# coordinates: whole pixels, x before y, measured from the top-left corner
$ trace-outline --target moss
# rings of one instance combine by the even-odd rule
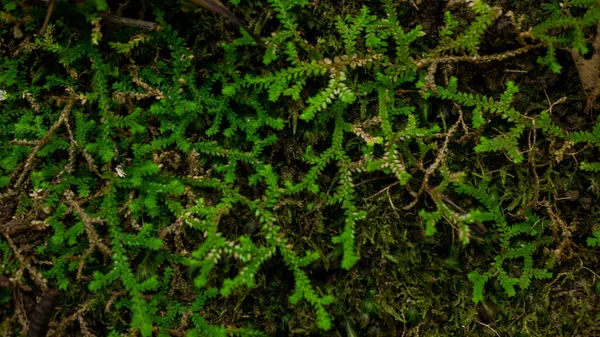
[[[0,88],[5,98],[0,104],[0,221],[0,310],[3,330],[15,334],[26,329],[20,318],[34,310],[35,297],[48,287],[61,289],[61,309],[50,326],[55,335],[107,334],[246,336],[270,335],[378,336],[595,335],[600,328],[597,232],[598,173],[581,162],[597,162],[600,123],[581,112],[587,103],[566,50],[589,40],[600,17],[596,2],[573,1],[563,10],[529,1],[477,1],[448,8],[441,1],[231,1],[224,4],[266,44],[266,50],[218,15],[170,1],[109,2],[87,0],[76,5],[58,0],[45,34],[37,36],[46,11],[29,2],[2,1],[0,40]],[[150,32],[106,22],[98,10],[107,5],[113,14],[158,23],[162,29]],[[523,41],[505,14],[526,14],[522,32],[534,27]]]

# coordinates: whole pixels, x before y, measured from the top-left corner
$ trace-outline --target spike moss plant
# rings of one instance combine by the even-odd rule
[[[46,30],[37,32],[47,12],[25,1],[1,0],[0,19],[0,189],[0,275],[10,276],[12,293],[0,296],[1,310],[13,318],[0,322],[3,331],[25,331],[20,295],[53,287],[63,291],[61,311],[50,328],[56,336],[75,331],[95,335],[226,336],[357,333],[377,335],[377,326],[399,324],[416,335],[420,327],[439,335],[458,333],[460,327],[483,329],[473,314],[479,304],[524,299],[533,288],[553,285],[553,269],[577,255],[597,253],[600,224],[587,217],[577,218],[561,205],[566,190],[597,199],[599,178],[600,118],[572,125],[558,114],[566,99],[554,101],[523,81],[526,71],[507,72],[492,88],[483,88],[467,73],[528,59],[537,73],[563,74],[570,65],[559,56],[564,49],[587,54],[600,16],[598,1],[577,0],[546,3],[533,25],[507,8],[480,0],[468,0],[433,14],[429,25],[416,25],[414,4],[386,0],[353,4],[300,0],[232,1],[228,4],[267,45],[262,50],[244,30],[237,31],[209,12],[191,9],[181,12],[182,2],[141,1],[139,11],[127,1],[112,9],[121,16],[138,15],[159,25],[153,32],[106,18],[104,0],[84,1],[75,6],[58,0]],[[436,254],[428,244],[450,248],[462,262],[443,264],[455,271],[432,277],[428,286],[451,281],[458,293],[452,301],[465,310],[441,324],[423,319],[442,311],[414,298],[395,303],[388,294],[388,272],[402,285],[400,250],[389,248],[399,242],[422,249],[421,254]],[[500,51],[492,45],[494,32],[502,25],[511,27]],[[379,227],[375,209],[385,210],[388,237],[374,231]],[[598,261],[580,258],[583,267],[590,271]],[[381,274],[367,272],[372,264],[382,267]],[[259,309],[252,309],[245,298],[255,298]],[[512,323],[495,328],[509,334]],[[388,271],[386,261],[399,265],[396,271]],[[597,214],[597,203],[582,206]],[[366,296],[360,284],[375,288]]]

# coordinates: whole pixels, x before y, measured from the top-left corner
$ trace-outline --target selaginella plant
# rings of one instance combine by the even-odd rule
[[[459,75],[437,76],[442,65],[500,62],[544,47],[547,53],[538,62],[556,72],[562,71],[555,54],[558,48],[571,48],[586,53],[586,30],[599,22],[600,8],[595,1],[570,1],[560,8],[548,4],[548,19],[516,35],[523,47],[496,54],[479,54],[488,30],[503,15],[515,21],[515,29],[522,29],[511,15],[480,0],[465,0],[466,19],[447,10],[440,31],[426,31],[419,25],[406,28],[393,0],[383,0],[373,8],[363,6],[349,15],[323,18],[332,30],[304,39],[298,14],[310,4],[304,0],[268,0],[268,5],[275,17],[259,61],[249,59],[247,52],[258,53],[254,40],[247,34],[228,43],[219,41],[220,62],[209,62],[194,54],[168,17],[169,7],[157,3],[152,13],[161,30],[142,34],[129,28],[102,37],[97,13],[83,10],[72,17],[59,16],[40,37],[24,41],[4,54],[0,71],[2,102],[0,186],[4,187],[2,203],[10,203],[16,220],[49,234],[35,250],[35,258],[49,260],[36,281],[42,290],[50,282],[60,289],[85,292],[84,305],[69,319],[54,328],[58,334],[76,320],[87,330],[84,315],[96,308],[115,306],[130,313],[128,325],[145,336],[185,332],[190,336],[257,335],[257,330],[211,325],[202,311],[210,300],[242,293],[258,285],[257,279],[273,259],[282,260],[293,279],[293,291],[285,295],[291,304],[308,303],[314,310],[316,327],[326,332],[334,326],[329,308],[336,300],[328,286],[311,281],[311,267],[326,257],[324,251],[341,249],[340,268],[346,271],[355,268],[361,257],[357,236],[369,216],[356,180],[378,174],[394,180],[393,189],[405,212],[416,208],[426,237],[442,231],[455,233],[464,246],[472,244],[472,226],[483,227],[498,254],[491,257],[492,263],[469,273],[475,303],[483,301],[486,282],[497,278],[509,297],[528,289],[534,279],[548,279],[554,259],[542,253],[557,244],[551,240],[563,226],[551,201],[537,193],[521,203],[521,221],[513,221],[495,188],[498,178],[485,169],[485,174],[475,175],[476,167],[457,151],[471,151],[481,158],[501,158],[504,172],[521,172],[523,164],[535,165],[531,150],[539,145],[524,138],[534,132],[577,146],[600,147],[600,121],[589,131],[567,132],[552,121],[551,108],[533,116],[512,106],[520,87],[508,80],[503,93],[484,94],[462,90]],[[325,215],[327,243],[317,248],[301,240],[296,228],[306,211]],[[23,29],[30,35],[36,13],[5,0],[1,19],[14,25],[11,33],[4,29],[3,38]],[[17,250],[9,253],[11,231],[2,242],[5,273],[16,273],[26,267]],[[127,330],[119,315],[106,312],[113,336]],[[478,203],[465,208],[448,196],[460,194]],[[256,229],[244,234],[242,217],[254,219]],[[600,172],[596,162],[582,161],[581,170]],[[184,275],[193,277],[194,290],[187,289]],[[431,118],[429,109],[433,100],[440,110]],[[174,292],[186,294],[186,299],[172,300]],[[534,263],[536,256],[545,256],[544,263]],[[549,221],[540,214],[545,211],[554,216]],[[96,9],[107,5],[101,1],[93,2]]]

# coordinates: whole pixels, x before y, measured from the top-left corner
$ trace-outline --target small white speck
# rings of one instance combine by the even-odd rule
[[[121,166],[122,165],[117,165],[119,166],[115,167],[115,170],[119,176],[119,177],[123,178],[127,176],[126,172],[125,172]]]

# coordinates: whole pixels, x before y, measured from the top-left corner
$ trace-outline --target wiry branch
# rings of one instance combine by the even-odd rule
[[[496,54],[481,56],[477,55],[475,56],[446,56],[427,58],[422,59],[417,62],[416,65],[419,68],[423,68],[433,63],[449,63],[466,62],[478,64],[491,62],[496,61],[500,61],[523,54],[535,49],[545,47],[545,44],[538,44],[534,45],[531,45],[520,48],[514,50]]]
[[[154,22],[132,19],[110,14],[106,13],[100,13],[99,16],[103,17],[106,22],[120,25],[125,26],[137,28],[145,30],[154,31],[159,31],[163,28],[160,25]]]
[[[19,262],[20,275],[24,269],[28,271],[32,278],[35,283],[40,289],[45,290],[47,289],[47,280],[43,278],[42,274],[35,268],[27,258],[23,256],[18,248],[12,239],[8,234],[4,234],[5,238]]]
[[[15,189],[19,187],[23,183],[29,172],[33,167],[33,163],[36,156],[39,151],[47,144],[51,137],[55,133],[56,129],[62,125],[67,120],[73,106],[74,101],[69,100],[63,110],[58,120],[54,124],[48,131],[41,140],[38,141],[32,152],[28,157],[24,166],[23,170],[20,175],[14,186]]]
[[[104,244],[96,231],[94,227],[94,223],[103,223],[104,220],[97,218],[91,218],[74,198],[74,193],[68,189],[64,194],[67,202],[75,211],[83,221],[90,246],[82,256],[78,268],[77,275],[77,279],[81,279],[85,261],[93,252],[97,248],[104,254],[110,257],[113,254],[110,248]]]

